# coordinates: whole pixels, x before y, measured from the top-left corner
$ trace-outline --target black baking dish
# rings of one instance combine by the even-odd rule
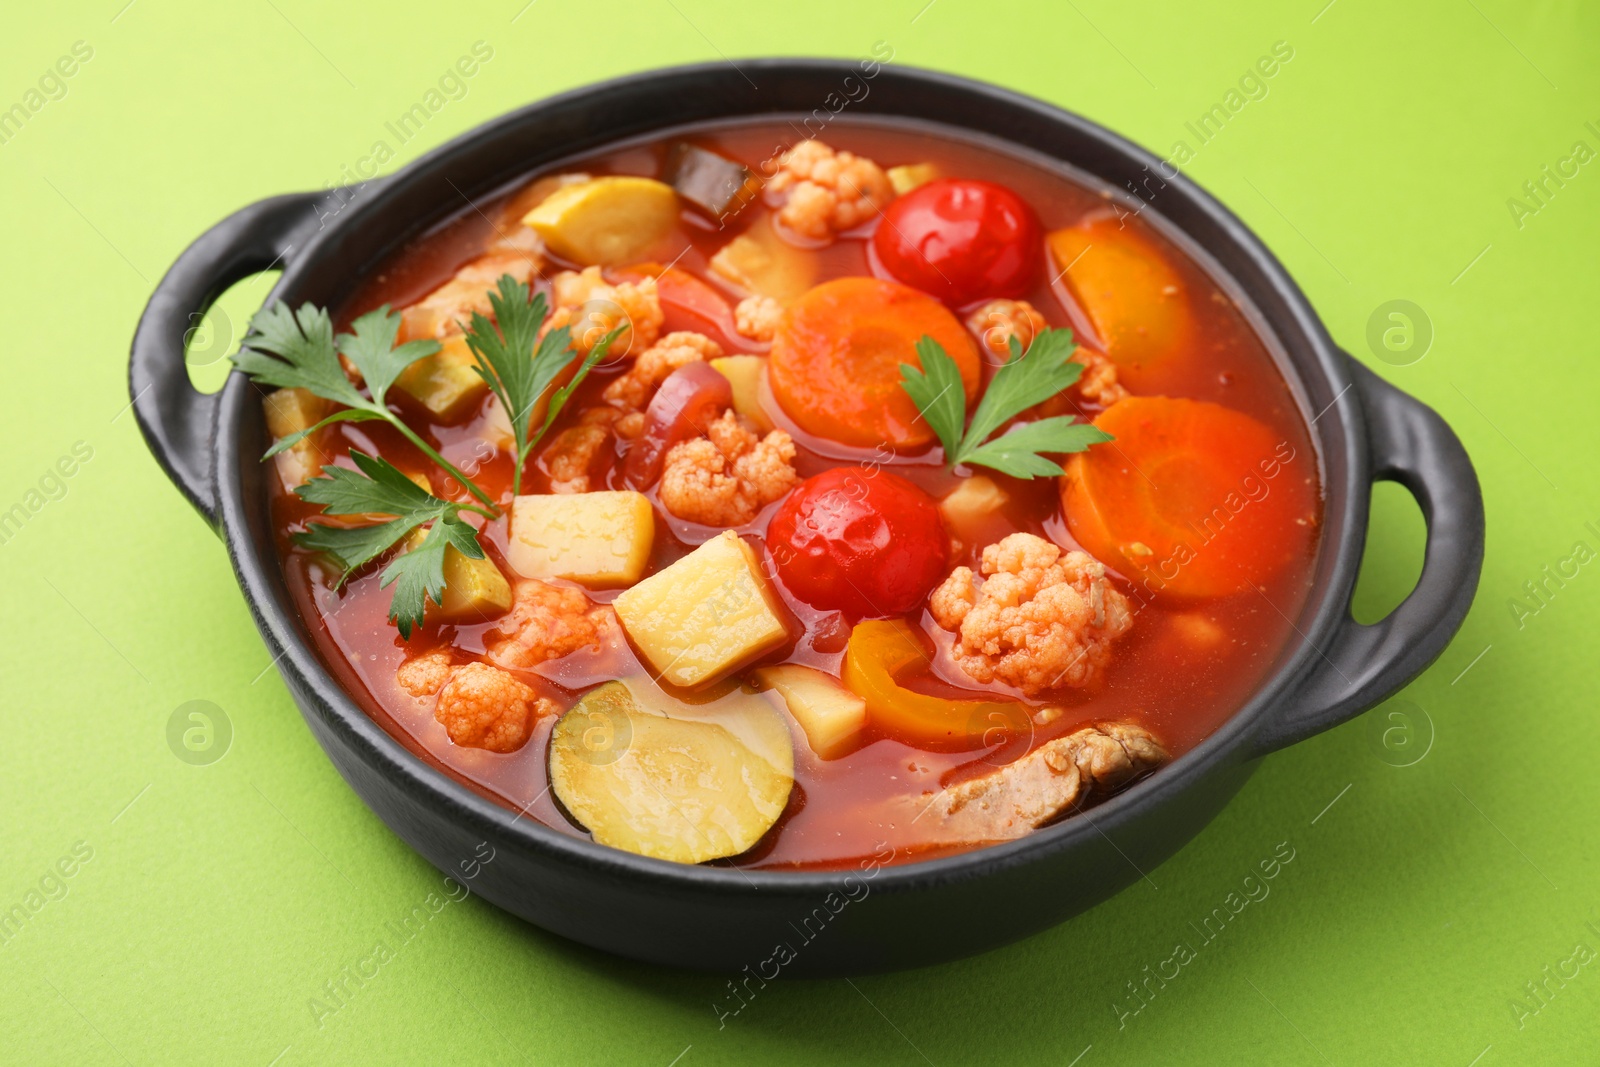
[[[488,843],[496,859],[475,869],[469,887],[487,900],[549,930],[614,953],[664,964],[734,972],[769,960],[780,942],[796,949],[783,974],[821,976],[902,968],[976,953],[1046,928],[1105,899],[1156,866],[1191,839],[1239,789],[1263,755],[1342,723],[1398,690],[1438,657],[1463,620],[1477,586],[1485,525],[1476,474],[1455,435],[1432,410],[1377,378],[1339,350],[1287,271],[1233,213],[1146,151],[1073,113],[999,88],[932,72],[822,60],[765,60],[683,67],[627,77],[542,100],[466,134],[385,178],[351,189],[280,196],[251,205],[217,224],[186,250],[156,288],[134,338],[129,381],[138,421],[158,461],[225,543],[256,624],[314,735],[350,785],[391,828],[439,869],[454,875]],[[844,91],[852,114],[923,121],[1017,145],[1091,175],[1182,234],[1247,301],[1283,356],[1285,373],[1310,410],[1325,486],[1325,526],[1312,591],[1295,625],[1302,637],[1239,712],[1197,748],[1098,807],[1010,843],[935,860],[852,871],[794,873],[680,865],[644,858],[558,833],[489,801],[413,754],[365,714],[324,665],[287,588],[274,546],[260,457],[267,442],[256,386],[236,372],[215,396],[195,392],[184,368],[185,331],[223,290],[248,274],[283,267],[271,299],[334,306],[393,248],[516,177],[619,140],[687,124],[748,116],[791,114],[797,127]],[[1371,484],[1398,480],[1416,496],[1428,524],[1426,561],[1417,587],[1391,615],[1372,626],[1355,623],[1349,607],[1365,540]]]

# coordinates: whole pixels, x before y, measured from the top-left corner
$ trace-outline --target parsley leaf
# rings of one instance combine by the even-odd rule
[[[1015,336],[1010,339],[1010,358],[995,372],[974,414],[970,425],[966,425],[966,401],[958,365],[933,338],[925,336],[916,344],[921,368],[901,363],[902,386],[938,437],[949,465],[979,464],[1022,479],[1062,474],[1062,468],[1042,453],[1073,453],[1114,438],[1091,425],[1079,424],[1074,416],[1058,416],[1022,424],[995,440],[986,440],[1004,423],[1074,384],[1085,368],[1070,358],[1076,349],[1070,329],[1041,330],[1025,353]]]
[[[342,409],[308,428],[276,441],[263,458],[273,456],[335,421],[387,421],[490,508],[495,506],[491,498],[387,408],[386,390],[408,366],[440,350],[436,341],[414,341],[395,346],[402,317],[385,305],[354,320],[351,334],[334,335],[328,311],[307,303],[294,313],[281,301],[257,313],[233,363],[257,383],[283,388],[303,388],[315,395],[342,405]],[[338,356],[342,353],[361,374],[370,395],[364,395],[347,377]]]
[[[965,452],[962,462],[986,466],[1021,479],[1063,474],[1063,467],[1039,453],[1063,453],[1085,451],[1090,445],[1113,440],[1112,436],[1092,425],[1077,423],[1074,416],[1059,416],[1019,425],[1010,432]]]
[[[538,333],[549,313],[543,292],[530,297],[530,287],[507,273],[498,280],[498,292],[489,292],[493,320],[475,311],[464,337],[475,358],[477,373],[485,380],[503,407],[512,426],[516,449],[513,479],[513,496],[521,492],[522,473],[527,459],[590,369],[602,359],[624,327],[611,331],[594,346],[567,384],[550,396],[539,419],[541,400],[561,373],[576,359],[567,325],[550,331],[540,338]]]
[[[957,364],[932,337],[925,336],[915,345],[922,369],[901,363],[902,387],[911,397],[941,442],[948,460],[959,454],[965,418],[965,398],[963,381]]]
[[[344,515],[370,513],[393,515],[393,519],[373,525],[346,528],[318,522],[293,538],[299,546],[329,554],[342,568],[336,587],[341,587],[355,571],[427,525],[429,529],[421,541],[394,559],[380,576],[380,588],[395,585],[388,616],[406,639],[422,623],[427,599],[440,604],[445,585],[443,567],[445,548],[454,547],[469,558],[480,559],[484,556],[474,528],[459,516],[465,506],[440,499],[417,485],[386,460],[352,449],[350,455],[356,469],[324,466],[323,475],[295,489],[300,498],[323,506],[326,514]]]

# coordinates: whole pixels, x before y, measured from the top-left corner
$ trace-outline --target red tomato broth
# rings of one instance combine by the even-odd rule
[[[849,867],[884,840],[902,859],[943,851],[920,845],[892,801],[935,791],[1097,721],[1125,719],[1147,726],[1177,758],[1220,727],[1247,698],[1296,637],[1292,622],[1308,594],[1315,549],[1249,593],[1187,604],[1152,595],[1121,575],[1135,625],[1117,644],[1102,684],[1090,690],[1051,691],[1027,703],[1062,706],[1065,713],[991,750],[929,752],[874,734],[870,725],[860,747],[836,760],[821,761],[793,723],[796,787],[783,818],[753,850],[723,863],[747,867]],[[413,698],[394,681],[407,652],[449,643],[475,654],[496,621],[442,626],[430,620],[408,645],[385,618],[390,592],[378,588],[379,565],[354,577],[341,594],[330,590],[331,577],[288,538],[319,510],[280,489],[274,477],[273,514],[287,577],[318,648],[370,716],[414,752],[490,799],[575,838],[589,836],[563,812],[548,788],[546,745],[555,717],[540,721],[521,750],[505,755],[454,746],[432,716],[432,698]],[[1294,457],[1277,476],[1319,482],[1318,464],[1302,412],[1261,338],[1232,297],[1153,226],[1133,218],[1184,280],[1200,340],[1186,358],[1171,361],[1139,394],[1167,393],[1225,404],[1270,426]],[[996,181],[1017,192],[1039,214],[1045,233],[1107,209],[1108,195],[987,146],[910,127],[838,121],[821,138],[888,166],[931,161],[947,175]],[[466,210],[393,255],[340,310],[336,326],[382,303],[402,308],[440,285],[496,235],[492,220],[516,189]],[[1011,497],[970,543],[953,542],[950,564],[977,567],[982,548],[1011,532],[1039,533],[1066,549],[1079,548],[1061,515],[1056,478],[1019,481],[987,470]],[[895,456],[810,437],[764,397],[778,427],[789,430],[801,479],[844,464],[878,462],[940,499],[962,480],[929,459],[936,451]],[[406,420],[495,497],[509,492],[512,461],[484,447],[482,411],[455,426],[432,423],[420,408],[401,404]],[[600,654],[582,653],[513,673],[565,707],[602,680],[649,673],[629,645]],[[851,621],[803,603],[774,581],[791,617],[793,641],[757,662],[817,666],[837,677]],[[759,199],[721,230],[685,208],[673,267],[728,295],[706,262],[736,232],[765,222],[772,212]],[[470,498],[405,440],[381,424],[336,424],[326,450],[342,457],[348,447],[376,450],[404,470],[427,472],[437,494],[465,502]],[[953,637],[923,612],[912,614],[932,639],[937,653],[928,674],[899,681],[936,696],[1021,696],[1002,685],[979,687],[949,659]],[[772,152],[798,139],[788,125],[724,126],[690,133],[691,140],[757,168]],[[653,175],[672,137],[545,171]],[[1047,255],[1045,274],[1025,296],[1054,325],[1092,336],[1086,315],[1072,303]],[[656,504],[656,539],[647,573],[658,571],[719,531],[670,517]],[[872,225],[813,252],[818,279],[871,275],[866,240]],[[727,353],[765,351],[711,317],[666,299],[663,334],[681,328],[708,333]],[[601,365],[579,389],[551,435],[598,400],[626,363]],[[618,450],[605,449],[595,469],[597,488],[623,488]],[[1185,638],[1185,617],[1201,614],[1221,632],[1220,643],[1206,647]],[[483,539],[489,556],[504,567],[504,523],[493,523]],[[779,501],[738,531],[759,545]],[[523,490],[547,492],[548,476],[530,462]],[[586,590],[599,603],[621,590]]]

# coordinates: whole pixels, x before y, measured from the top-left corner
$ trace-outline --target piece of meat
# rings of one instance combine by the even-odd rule
[[[566,326],[570,326],[573,348],[586,354],[609,331],[620,325],[628,327],[608,349],[608,358],[615,359],[630,353],[639,353],[657,343],[664,318],[655,278],[647,277],[635,282],[607,283],[599,266],[591,266],[580,272],[562,271],[551,280],[554,311],[546,322],[543,332]]]
[[[769,163],[768,170],[775,164],[776,170],[765,188],[782,201],[777,220],[805,238],[824,242],[873,218],[894,196],[893,186],[885,172],[873,161],[846,151],[837,151],[819,140],[806,139]]]
[[[434,714],[436,720],[444,726],[452,742],[458,746],[478,748],[500,753],[514,752],[527,742],[534,720],[557,712],[557,706],[505,671],[481,662],[473,662],[455,669],[439,692]]]
[[[472,312],[490,315],[489,292],[496,290],[499,277],[508,273],[528,285],[543,265],[539,252],[529,250],[503,249],[478,256],[460,268],[450,280],[402,311],[401,340],[420,338],[441,339],[462,332],[470,323]]]
[[[773,341],[783,310],[782,305],[772,297],[756,295],[741,300],[735,307],[735,327],[740,335],[761,342]]]
[[[454,668],[454,653],[448,645],[405,660],[396,672],[396,680],[398,685],[413,696],[419,698],[436,694],[445,684]]]
[[[532,579],[522,579],[515,582],[512,608],[484,638],[489,660],[512,669],[526,669],[586,648],[600,649],[616,638],[617,628],[614,613],[609,606],[594,604],[579,588],[559,586]]]
[[[1025,353],[1036,335],[1047,327],[1046,320],[1031,303],[1023,300],[996,299],[987,303],[966,317],[966,325],[982,342],[989,352],[1002,362],[1010,358],[1010,338],[1015,337]]]
[[[663,337],[639,354],[632,367],[607,385],[602,395],[603,399],[627,412],[643,412],[655,391],[672,372],[689,363],[707,361],[724,355],[721,346],[705,335],[690,331],[677,331]]]
[[[782,430],[771,431],[764,439],[742,426],[732,409],[708,427],[707,435],[679,443],[667,453],[657,494],[663,507],[676,517],[710,526],[733,527],[751,521],[762,508],[786,494],[799,480],[793,464],[796,451],[792,438]]]
[[[1130,723],[1107,722],[1088,727],[1044,744],[1010,764],[945,789],[916,820],[943,843],[975,844],[1015,839],[1051,821],[1092,795],[1110,794],[1139,775],[1162,765],[1170,758],[1161,744],[1147,729]]]
[[[1054,543],[1032,534],[1015,533],[984,549],[981,566],[984,581],[975,590],[972,570],[958,566],[932,594],[928,607],[938,625],[957,634],[951,657],[969,676],[980,683],[1003,682],[1030,696],[1059,686],[1082,687],[1098,681],[1109,662],[1112,643],[1133,625],[1128,600],[1109,583],[1104,565],[1079,550],[1064,555]]]

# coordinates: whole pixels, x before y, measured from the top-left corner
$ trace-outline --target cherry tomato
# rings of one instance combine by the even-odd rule
[[[1035,213],[1015,192],[993,182],[964,179],[940,179],[927,183],[891,203],[871,240],[875,269],[957,307],[982,299],[1023,297],[1036,279],[1042,264],[1041,225]]]
[[[768,525],[767,542],[781,581],[796,596],[817,609],[842,611],[853,618],[877,618],[901,615],[916,608],[945,572],[947,539],[935,501],[906,479],[880,470],[846,467],[833,469],[808,479],[789,496]]]

